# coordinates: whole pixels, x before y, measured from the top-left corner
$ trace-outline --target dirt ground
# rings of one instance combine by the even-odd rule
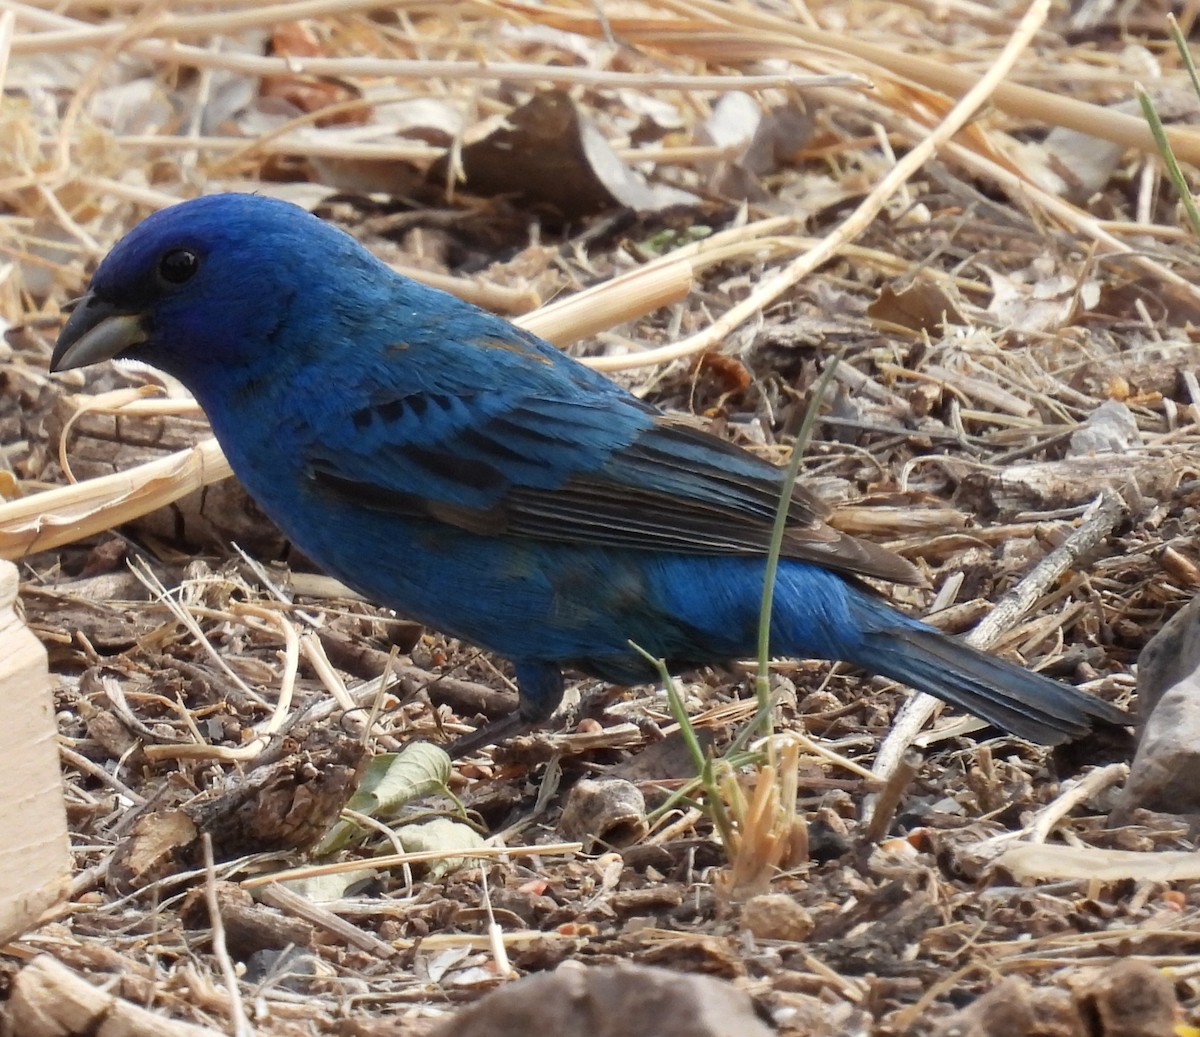
[[[508,664],[358,599],[314,570],[229,479],[182,496],[176,468],[92,504],[51,530],[14,510],[38,493],[163,460],[206,440],[207,424],[177,386],[151,371],[108,368],[51,377],[46,366],[64,306],[123,230],[170,201],[221,190],[254,190],[300,202],[354,234],[387,261],[515,318],[625,274],[628,280],[542,332],[640,394],[782,464],[831,356],[840,358],[802,465],[802,479],[835,506],[834,524],[894,549],[922,569],[927,587],[885,589],[898,604],[955,633],[986,624],[993,649],[1136,711],[1133,670],[1143,646],[1200,586],[1196,245],[1133,99],[1140,82],[1169,126],[1186,177],[1200,160],[1196,99],[1168,36],[1166,3],[980,4],[959,0],[398,3],[74,2],[0,5],[0,555],[20,560],[22,613],[51,656],[76,873],[69,902],[0,958],[8,990],[38,953],[162,1021],[265,1036],[421,1034],[498,987],[567,962],[653,965],[730,980],[782,1034],[999,1032],[1000,1024],[957,1014],[989,990],[1032,1009],[1012,1033],[1195,1033],[1200,1024],[1200,886],[1156,865],[1197,849],[1192,817],[1118,808],[1131,747],[1099,738],[1049,753],[950,712],[889,736],[906,690],[839,666],[782,659],[771,670],[775,735],[750,743],[755,666],[683,675],[677,688],[714,766],[704,786],[661,690],[571,679],[565,714],[548,728],[449,763],[437,754],[391,757],[417,739],[444,744],[516,705]],[[1165,983],[1157,1007],[1123,1023],[1124,980],[1102,970],[1134,958]],[[384,791],[350,801],[362,825],[320,842],[360,783],[388,767]],[[998,80],[955,125],[954,102],[990,74]],[[1087,872],[1090,861],[1140,861],[1128,874]],[[1197,5],[1175,9],[1186,34]]]

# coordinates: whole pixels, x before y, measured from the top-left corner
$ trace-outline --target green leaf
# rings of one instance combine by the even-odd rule
[[[347,808],[373,818],[392,818],[411,801],[434,792],[446,790],[452,766],[449,755],[438,746],[424,742],[417,742],[405,747],[400,753],[385,753],[375,756],[369,764],[357,790],[347,803]],[[363,832],[361,827],[350,820],[341,819],[331,828],[314,852],[318,856],[326,856],[343,848]]]

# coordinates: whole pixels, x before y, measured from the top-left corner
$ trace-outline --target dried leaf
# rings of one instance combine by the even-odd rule
[[[694,204],[696,196],[665,185],[649,185],[622,161],[598,130],[581,114],[566,92],[550,91],[537,94],[529,102],[510,113],[501,125],[485,137],[464,147],[461,156],[465,190],[478,195],[510,195],[526,203],[547,206],[571,218],[623,207],[641,211],[652,211],[678,204]],[[430,176],[441,181],[446,177],[447,159],[435,164]]]
[[[872,320],[882,325],[905,328],[912,331],[939,334],[942,327],[948,324],[965,325],[969,323],[959,308],[957,296],[947,283],[923,274],[915,278],[912,283],[898,291],[889,284],[881,289],[878,297],[868,308],[867,313]]]
[[[486,841],[479,833],[465,823],[448,818],[437,818],[424,823],[406,825],[396,829],[396,834],[406,853],[431,852],[454,853],[461,850],[463,854],[446,856],[430,863],[429,873],[436,879],[464,867],[471,858],[466,852],[483,847]]]

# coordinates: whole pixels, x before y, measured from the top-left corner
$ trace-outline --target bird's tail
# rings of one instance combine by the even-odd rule
[[[861,615],[861,640],[845,657],[858,665],[946,701],[1007,732],[1038,743],[1054,745],[1082,737],[1098,726],[1131,724],[1131,719],[1117,707],[1075,688],[971,647],[967,643],[896,612],[860,591],[850,608]]]

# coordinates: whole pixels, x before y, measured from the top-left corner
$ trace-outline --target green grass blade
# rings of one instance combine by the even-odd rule
[[[769,639],[775,586],[779,560],[790,507],[792,492],[827,388],[831,383],[840,359],[840,352],[831,358],[818,382],[795,440],[791,457],[785,470],[780,499],[775,517],[766,565],[758,628],[756,695],[758,702],[758,711],[751,728],[769,735],[771,705],[769,689]]]
[[[1200,239],[1200,215],[1190,189],[1168,141],[1161,121],[1148,94],[1140,83],[1134,83],[1134,89],[1138,100],[1170,179],[1174,185],[1182,202],[1188,222],[1192,230],[1193,235]]]

